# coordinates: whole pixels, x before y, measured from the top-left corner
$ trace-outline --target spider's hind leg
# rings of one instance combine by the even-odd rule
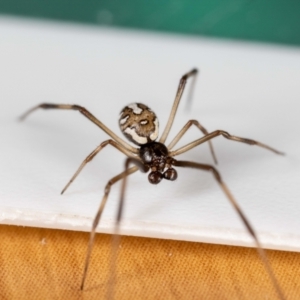
[[[130,145],[124,141],[113,132],[99,120],[91,113],[84,107],[78,105],[60,104],[46,103],[42,103],[32,108],[27,111],[22,115],[19,118],[20,121],[23,121],[28,115],[37,110],[41,108],[44,109],[54,109],[71,110],[78,111],[88,119],[103,130],[105,132],[112,138],[128,150],[136,154],[138,153],[138,150]]]
[[[88,162],[90,162],[105,146],[110,145],[114,147],[126,155],[130,157],[133,154],[120,144],[116,142],[113,140],[107,140],[103,142],[102,142],[98,147],[87,156],[78,169],[67,184],[63,189],[61,193],[62,195],[70,185],[76,178]]]
[[[196,69],[192,69],[192,70],[185,74],[184,74],[180,80],[177,90],[174,102],[171,111],[167,124],[164,130],[162,135],[159,140],[160,144],[165,142],[167,138],[173,123],[177,110],[180,101],[186,84],[188,79],[189,78],[194,76],[194,79],[197,74],[198,74],[198,70]],[[193,91],[194,83],[192,86],[191,92]],[[189,99],[191,97],[191,93],[190,95]]]
[[[172,141],[168,146],[168,150],[171,150],[178,142],[191,126],[194,125],[202,132],[205,136],[208,135],[208,131],[196,120],[189,120],[186,124],[175,137]],[[212,143],[210,140],[208,141],[209,145],[210,151],[212,155],[215,164],[217,164],[217,160],[213,147]]]

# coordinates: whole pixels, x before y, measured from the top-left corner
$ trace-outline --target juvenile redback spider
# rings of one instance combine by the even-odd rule
[[[146,105],[139,103],[133,103],[125,106],[121,112],[119,120],[119,125],[121,130],[128,140],[136,145],[136,148],[129,144],[119,137],[107,127],[84,107],[77,105],[43,103],[34,107],[20,117],[22,121],[31,113],[39,108],[48,109],[56,109],[77,110],[95,124],[108,134],[112,138],[103,142],[93,151],[87,156],[73,176],[64,188],[61,193],[64,193],[69,186],[75,179],[87,163],[91,161],[105,146],[110,145],[114,147],[126,155],[125,170],[121,173],[109,180],[105,188],[104,194],[99,208],[94,219],[90,235],[81,287],[83,290],[90,261],[91,253],[96,230],[106,203],[112,185],[122,179],[121,194],[116,218],[115,233],[115,245],[117,244],[119,228],[122,215],[125,193],[127,177],[138,170],[144,173],[150,172],[148,175],[148,179],[151,184],[159,184],[163,179],[173,181],[177,179],[177,172],[174,167],[179,167],[193,168],[211,172],[244,224],[247,230],[254,240],[256,244],[258,252],[263,262],[279,298],[284,299],[283,293],[279,285],[269,262],[258,238],[253,228],[239,206],[217,170],[214,166],[191,161],[176,160],[174,157],[186,152],[205,142],[209,143],[210,150],[215,163],[218,163],[210,140],[218,136],[222,136],[229,140],[245,143],[251,145],[256,145],[271,151],[277,154],[283,154],[283,153],[262,143],[250,139],[234,136],[223,130],[217,130],[210,133],[196,120],[189,120],[169,144],[166,147],[165,143],[173,123],[187,80],[191,77],[195,78],[198,72],[197,68],[192,70],[181,77],[175,98],[167,124],[160,138],[158,140],[159,124],[156,114]],[[193,141],[186,145],[175,150],[173,148],[192,125],[196,126],[204,135],[203,137]],[[135,166],[130,167],[131,163]]]

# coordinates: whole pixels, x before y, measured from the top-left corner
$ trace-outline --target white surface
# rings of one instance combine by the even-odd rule
[[[74,103],[84,106],[121,137],[118,125],[119,111],[130,102],[142,102],[150,106],[158,115],[162,132],[172,105],[176,89],[181,75],[193,67],[200,67],[201,73],[198,79],[191,113],[184,110],[185,94],[168,142],[189,119],[198,119],[208,130],[223,129],[235,135],[256,139],[287,153],[283,158],[263,149],[226,140],[220,137],[213,141],[219,162],[218,169],[257,232],[265,247],[279,249],[300,251],[300,191],[299,187],[300,171],[300,117],[300,49],[203,39],[160,35],[46,23],[22,21],[1,17],[0,22],[0,80],[1,84],[0,137],[1,141],[0,170],[0,223],[89,231],[106,183],[109,179],[123,170],[125,156],[109,146],[88,165],[63,196],[59,193],[83,160],[107,135],[78,113],[73,111],[43,110],[37,111],[21,124],[16,118],[27,109],[41,102]],[[121,227],[124,234],[238,245],[253,245],[252,240],[211,174],[194,170],[178,169],[179,176],[176,183],[164,181],[157,186],[149,185],[146,174],[136,173],[130,177],[126,200],[124,220]],[[117,184],[113,187],[98,232],[111,232],[121,185]],[[213,163],[207,145],[202,145],[180,157],[186,160]],[[202,136],[194,127],[179,144],[180,146]]]

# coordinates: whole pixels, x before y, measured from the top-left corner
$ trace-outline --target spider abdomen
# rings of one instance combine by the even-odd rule
[[[123,133],[129,140],[138,145],[143,145],[155,141],[158,135],[158,129],[159,125],[158,120],[154,112],[150,108],[143,104],[139,103],[133,103],[128,105],[121,111],[120,115],[119,124],[120,128]]]

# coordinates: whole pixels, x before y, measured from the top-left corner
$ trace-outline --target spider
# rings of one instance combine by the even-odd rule
[[[151,184],[158,184],[163,180],[175,181],[178,175],[175,167],[194,168],[200,170],[212,172],[215,179],[240,217],[250,235],[252,236],[256,244],[257,250],[263,262],[280,299],[284,299],[283,294],[258,238],[253,228],[239,206],[228,188],[222,179],[220,174],[214,166],[197,162],[177,160],[174,157],[186,152],[203,143],[208,142],[214,162],[217,163],[211,140],[216,137],[221,136],[229,140],[245,143],[251,145],[256,145],[271,151],[277,154],[284,154],[279,151],[255,140],[234,136],[223,130],[217,130],[210,133],[196,120],[189,120],[174,138],[167,147],[165,143],[173,123],[177,110],[180,101],[188,79],[191,77],[195,80],[198,70],[194,68],[181,77],[174,101],[167,124],[160,138],[158,140],[159,126],[158,118],[155,113],[147,106],[141,103],[133,103],[124,107],[120,114],[119,125],[122,132],[128,140],[138,147],[134,147],[126,142],[114,133],[84,107],[77,105],[45,103],[40,104],[30,109],[21,116],[19,120],[24,120],[28,115],[39,108],[46,109],[55,109],[76,110],[78,111],[108,134],[112,138],[103,142],[93,151],[87,156],[73,176],[61,192],[62,195],[79,174],[86,164],[92,160],[102,149],[108,145],[113,146],[127,156],[125,164],[125,170],[121,173],[110,179],[105,187],[104,194],[100,205],[93,222],[87,252],[81,286],[81,290],[83,290],[88,270],[95,233],[110,192],[111,186],[122,179],[120,200],[117,213],[115,229],[115,237],[118,237],[119,228],[122,215],[126,184],[128,176],[139,170],[144,173],[148,173],[148,179]],[[172,150],[182,137],[188,130],[193,125],[197,127],[205,136],[175,150]]]

